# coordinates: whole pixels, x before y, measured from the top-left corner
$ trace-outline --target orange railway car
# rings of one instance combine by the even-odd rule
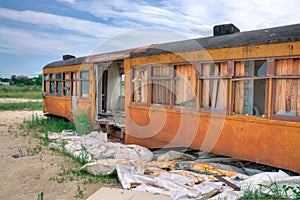
[[[126,144],[132,143],[151,148],[180,147],[187,147],[209,151],[219,154],[256,162],[300,172],[300,24],[244,32],[240,32],[233,24],[214,26],[214,36],[177,42],[153,45],[146,47],[84,57],[76,58],[65,56],[65,60],[48,64],[43,68],[44,80],[44,112],[64,117],[72,121],[79,109],[86,111],[94,128],[113,126],[119,129]]]

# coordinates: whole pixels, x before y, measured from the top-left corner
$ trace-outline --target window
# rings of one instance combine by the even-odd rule
[[[56,95],[61,96],[62,94],[62,73],[56,73],[56,77],[55,75],[56,81]]]
[[[50,74],[50,94],[53,95],[55,94],[55,87],[56,89],[55,80],[55,74]]]
[[[267,64],[266,60],[251,60],[249,61],[243,61],[235,62],[234,70],[235,70],[233,79],[234,85],[234,95],[233,114],[242,114],[252,116],[265,116],[266,94],[266,72]]]
[[[148,71],[146,67],[134,67],[132,73],[132,87],[133,89],[132,102],[137,103],[143,104],[147,104],[148,90]]]
[[[120,96],[125,96],[125,74],[123,73],[121,74],[120,87]]]
[[[171,80],[173,77],[172,73],[173,71],[171,67],[167,66],[152,66],[151,69],[151,78],[150,76],[151,82],[151,104],[155,104],[170,105],[170,92]]]
[[[219,62],[217,63],[202,63],[199,70],[200,74],[201,87],[200,90],[201,95],[200,96],[200,109],[203,110],[207,110],[207,109],[216,111],[225,112],[227,108],[228,90],[228,62]]]
[[[81,71],[80,74],[80,96],[86,98],[90,97],[89,96],[89,72],[87,71]]]
[[[188,64],[184,64],[182,65],[176,65],[175,68],[174,89],[174,104],[175,106],[186,107],[190,107],[195,108],[196,106],[196,70],[195,66]]]
[[[69,96],[71,95],[71,84],[70,73],[64,73],[63,76],[63,95],[68,97]]]
[[[51,75],[48,74],[44,74],[44,92],[46,92],[46,93],[50,92],[50,81],[49,76]]]
[[[287,59],[280,59],[275,61],[275,71],[273,96],[274,102],[273,114],[276,116],[287,117],[291,117],[295,118],[300,117],[300,63],[299,58],[291,58]]]

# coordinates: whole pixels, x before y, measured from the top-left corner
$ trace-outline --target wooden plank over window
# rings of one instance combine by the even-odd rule
[[[175,84],[174,91],[174,105],[176,106],[191,107],[195,107],[196,105],[196,69],[194,65],[188,64],[182,64],[180,65],[176,65],[175,68],[175,75],[174,86]]]
[[[279,59],[275,61],[275,91],[274,96],[275,100],[274,105],[275,106],[274,110],[274,114],[289,117],[300,117],[300,65],[299,58],[289,58],[287,59]]]

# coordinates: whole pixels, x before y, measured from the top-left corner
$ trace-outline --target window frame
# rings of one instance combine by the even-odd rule
[[[227,60],[219,60],[215,61],[208,61],[198,62],[197,65],[197,80],[199,81],[198,86],[199,84],[199,90],[198,99],[199,103],[198,104],[198,108],[199,112],[211,113],[216,114],[221,114],[228,115],[229,113],[229,104],[230,106],[229,98],[230,92],[229,94],[230,88],[231,70],[230,68],[231,66],[229,61]],[[227,83],[227,88],[225,91],[227,96],[226,99],[226,107],[223,109],[206,108],[202,107],[203,91],[202,93],[204,79],[205,80],[225,80]],[[202,70],[201,68],[203,64],[211,64],[209,65],[216,64],[217,63],[227,63],[227,75],[221,75],[221,71],[219,71],[219,75],[217,76],[202,76]],[[210,90],[209,93],[210,95]]]
[[[130,101],[132,105],[147,106],[149,106],[149,75],[149,68],[148,64],[147,66],[143,65],[145,66],[135,66],[131,68],[130,73],[130,88],[131,90]],[[135,78],[134,75],[134,70],[136,70],[137,69],[145,69],[147,74],[147,78],[146,83],[147,83],[146,96],[146,102],[140,102],[134,101],[134,92],[135,92],[134,88],[134,84],[133,79]]]
[[[198,112],[198,76],[197,78],[198,72],[197,63],[191,62],[186,62],[182,63],[176,63],[171,66],[173,66],[174,74],[172,81],[172,92],[171,90],[172,96],[172,102],[171,107],[176,110],[185,110],[189,111]],[[194,90],[195,94],[195,105],[191,106],[181,105],[176,105],[175,103],[176,89],[176,85],[175,85],[177,80],[180,80],[180,76],[179,78],[176,74],[178,73],[176,67],[177,66],[181,66],[184,65],[190,65],[195,68],[195,74],[193,74],[193,75],[195,79],[195,86]]]
[[[79,95],[78,97],[84,99],[89,99],[90,97],[90,71],[88,70],[82,70],[78,71],[77,79],[76,83],[77,82],[76,86],[78,87],[77,90],[78,94],[76,95],[80,94]],[[87,82],[88,84],[87,91],[86,96],[83,96],[82,90],[83,86],[83,82]],[[82,73],[87,73],[88,77],[86,78],[82,78]]]
[[[276,72],[276,60],[289,59],[299,59],[299,63],[300,61],[300,56],[287,56],[285,57],[277,57],[272,59],[272,69],[270,73],[271,77],[272,87],[272,92],[271,90],[272,95],[270,115],[270,119],[285,121],[300,122],[300,116],[293,116],[281,115],[275,114],[276,88],[276,80],[286,79],[284,80],[293,79],[299,79],[300,81],[300,72],[299,75],[277,75]],[[297,86],[300,87],[300,84]]]
[[[241,59],[233,60],[233,68],[231,82],[232,80],[232,88],[231,86],[232,91],[231,106],[230,114],[233,115],[240,115],[250,117],[263,118],[267,119],[268,117],[268,111],[269,109],[268,104],[270,96],[269,95],[269,81],[270,77],[269,76],[271,65],[271,60],[268,56],[267,58],[263,57],[265,58],[257,58],[245,59]],[[265,94],[264,107],[264,111],[263,115],[259,117],[255,115],[249,115],[237,113],[234,112],[235,102],[236,85],[237,81],[246,81],[248,80],[254,80],[252,81],[259,80],[265,80]],[[235,77],[235,69],[236,71],[235,64],[237,62],[247,62],[250,61],[265,61],[266,63],[266,71],[265,75],[261,76],[245,76]]]
[[[149,102],[149,106],[154,107],[160,107],[173,109],[173,97],[174,96],[173,91],[173,86],[174,70],[174,64],[157,64],[153,65],[150,65],[149,68],[149,94],[148,98]],[[153,81],[154,80],[165,80],[169,81],[169,88],[166,89],[169,90],[169,100],[168,104],[152,103],[153,94],[152,93],[153,85],[152,87]],[[155,67],[167,67],[171,70],[169,70],[169,74],[166,76],[161,76],[157,77],[152,75],[153,69]]]

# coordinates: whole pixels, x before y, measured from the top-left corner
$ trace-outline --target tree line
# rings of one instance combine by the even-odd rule
[[[25,77],[18,77],[15,75],[13,75],[9,78],[0,78],[0,82],[9,82],[10,85],[14,85],[21,86],[25,85],[32,86],[41,86],[42,84],[42,75],[37,76],[39,77],[34,77],[30,78],[23,76]]]

